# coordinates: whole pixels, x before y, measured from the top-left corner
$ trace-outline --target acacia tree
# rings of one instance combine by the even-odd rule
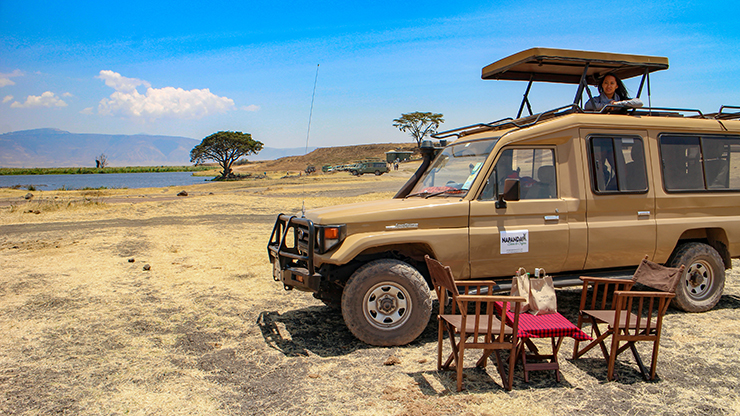
[[[193,148],[190,153],[192,163],[198,164],[203,163],[208,160],[212,160],[218,163],[224,169],[221,173],[221,180],[233,175],[231,167],[234,162],[243,156],[251,154],[256,154],[263,148],[263,143],[252,139],[251,134],[247,133],[227,131],[220,131],[209,136],[203,139],[201,143]]]
[[[423,139],[428,135],[435,134],[440,124],[444,122],[443,114],[428,112],[414,112],[404,114],[399,118],[393,120],[393,126],[398,128],[401,132],[408,132],[414,139],[420,148]]]
[[[104,153],[102,153],[95,159],[96,163],[96,168],[106,168],[108,164],[107,157]]]

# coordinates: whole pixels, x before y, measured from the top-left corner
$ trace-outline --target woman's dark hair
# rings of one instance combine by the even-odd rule
[[[613,73],[608,73],[601,77],[598,81],[597,85],[599,93],[603,93],[602,86],[604,81],[607,76],[611,76],[615,78],[617,84],[617,88],[615,93],[619,96],[620,100],[629,100],[630,98],[628,94],[627,90],[620,78]]]

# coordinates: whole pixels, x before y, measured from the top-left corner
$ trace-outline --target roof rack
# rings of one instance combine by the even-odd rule
[[[740,106],[730,106],[722,105],[717,113],[713,115],[714,118],[719,120],[734,119],[740,119],[740,112],[729,113],[725,113],[723,109],[733,109],[740,110]]]
[[[492,130],[500,130],[506,128],[511,128],[520,129],[529,127],[545,120],[576,112],[581,113],[585,112],[578,105],[570,104],[530,116],[516,119],[506,118],[489,123],[480,123],[437,133],[431,136],[437,139],[443,139],[448,137],[455,136],[459,138],[469,134]]]

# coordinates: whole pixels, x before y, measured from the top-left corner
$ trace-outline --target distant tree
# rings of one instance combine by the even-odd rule
[[[428,135],[435,134],[440,124],[444,122],[443,114],[428,112],[414,112],[404,114],[399,118],[393,120],[393,126],[398,128],[401,132],[408,132],[414,139],[419,147],[420,147],[422,140]]]
[[[218,163],[224,169],[221,173],[221,178],[224,179],[233,176],[231,167],[240,157],[252,154],[256,154],[263,148],[263,143],[252,139],[251,134],[247,133],[227,131],[220,131],[209,136],[203,139],[201,143],[193,148],[190,153],[190,162],[197,164],[201,164],[208,160],[212,160]]]
[[[95,159],[96,163],[96,168],[104,168],[108,166],[107,156],[103,153],[102,153]]]

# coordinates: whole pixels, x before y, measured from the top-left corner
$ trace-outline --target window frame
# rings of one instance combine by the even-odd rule
[[[648,176],[647,162],[646,141],[642,136],[634,134],[609,134],[599,133],[597,134],[591,134],[586,137],[586,141],[591,189],[594,194],[601,195],[641,194],[647,194],[650,190],[650,182]],[[621,181],[620,177],[623,176],[626,178],[627,172],[619,172],[620,169],[617,154],[615,143],[616,140],[622,140],[625,139],[631,139],[637,142],[641,143],[643,155],[642,162],[642,166],[645,179],[645,189],[637,190],[620,190],[619,187]],[[611,190],[604,189],[604,190],[599,189],[596,176],[597,169],[594,150],[594,139],[611,139],[612,143],[612,159],[615,160],[614,174],[617,185],[617,189]],[[626,162],[622,161],[621,165],[626,166]]]
[[[740,135],[704,134],[665,132],[658,134],[657,141],[661,174],[661,181],[664,192],[671,194],[692,193],[721,193],[740,192],[740,187],[733,188],[729,187],[732,176],[728,174],[728,188],[714,188],[708,187],[707,180],[707,173],[704,146],[705,148],[705,140],[719,139],[724,140],[736,140],[738,145],[740,145]],[[664,159],[663,139],[668,137],[681,138],[693,138],[698,139],[699,151],[699,158],[701,169],[701,173],[703,188],[699,189],[669,189],[666,184],[666,171]],[[730,169],[731,157],[731,152],[728,156],[728,170]]]
[[[489,199],[484,197],[488,185],[500,161],[502,156],[506,151],[525,150],[533,151],[542,150],[550,150],[552,158],[552,165],[554,169],[555,194],[553,198],[522,198],[518,201],[550,201],[560,199],[558,180],[559,182],[557,150],[556,146],[538,145],[529,146],[516,145],[512,146],[507,146],[502,148],[497,152],[495,161],[490,165],[490,169],[487,173],[487,177],[481,188],[476,200],[487,202],[496,201],[498,197],[498,192],[494,192],[493,196]],[[500,191],[496,181],[494,191]]]

